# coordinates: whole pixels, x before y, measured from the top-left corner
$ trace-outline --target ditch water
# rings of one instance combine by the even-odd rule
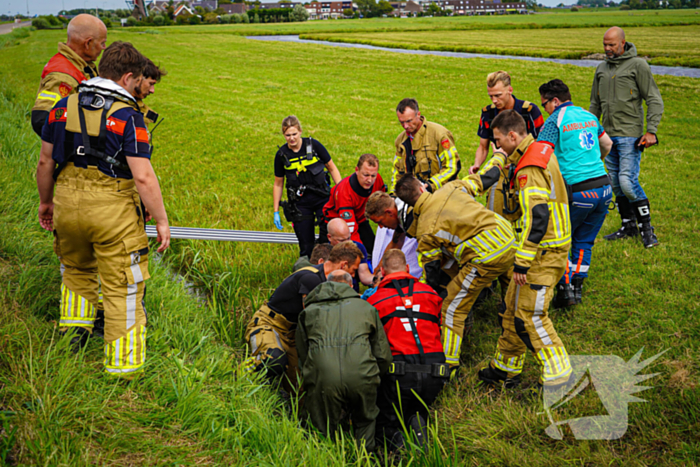
[[[503,55],[421,50],[414,50],[383,47],[362,44],[346,43],[300,39],[298,35],[271,35],[267,36],[247,36],[247,39],[255,40],[287,42],[311,44],[317,44],[338,47],[375,50],[398,53],[421,55],[431,55],[448,57],[463,58],[508,59],[538,62],[548,62],[585,67],[596,67],[600,62],[596,60],[582,60]],[[672,67],[651,65],[651,70],[654,75],[666,75],[695,78],[700,78],[700,69],[684,67]]]

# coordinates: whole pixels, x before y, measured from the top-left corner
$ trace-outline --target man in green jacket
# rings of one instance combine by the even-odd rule
[[[589,111],[601,119],[603,127],[613,141],[613,148],[605,159],[622,222],[621,229],[605,237],[606,241],[638,236],[640,231],[644,247],[650,248],[659,244],[651,224],[649,201],[638,180],[642,150],[658,143],[656,134],[663,112],[663,101],[647,62],[637,56],[636,46],[626,41],[624,31],[618,27],[612,27],[605,33],[604,40],[606,60],[597,67],[593,83]],[[647,103],[646,133],[644,129],[644,119],[643,100]],[[582,146],[587,142],[581,141]]]
[[[387,371],[392,360],[391,350],[384,330],[376,309],[360,298],[352,287],[352,277],[344,271],[335,271],[328,276],[328,281],[316,287],[305,299],[305,309],[299,316],[296,341],[306,393],[304,407],[313,425],[324,435],[333,438],[344,412],[350,414],[358,446],[364,441],[367,452],[374,449],[375,424],[379,410],[376,404],[377,390],[380,383],[380,375]]]

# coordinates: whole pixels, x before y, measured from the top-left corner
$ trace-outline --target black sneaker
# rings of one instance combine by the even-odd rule
[[[503,385],[506,389],[512,389],[517,387],[521,383],[520,374],[510,377],[508,375],[505,371],[488,366],[478,372],[478,378],[485,384],[491,386],[499,386]]]
[[[604,236],[604,239],[610,241],[619,240],[621,239],[635,237],[639,235],[639,230],[635,221],[625,221],[619,230],[611,234]]]
[[[656,246],[660,243],[654,232],[654,228],[650,225],[643,225],[641,232],[642,241],[645,248],[651,248]]]
[[[582,303],[582,288],[585,278],[586,277],[574,276],[572,279],[572,283],[574,291],[575,302],[577,305]]]
[[[559,309],[576,306],[576,303],[574,287],[570,284],[557,284],[556,289],[556,295],[552,303],[553,308]]]

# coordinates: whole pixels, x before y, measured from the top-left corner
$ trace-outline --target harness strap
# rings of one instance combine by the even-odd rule
[[[408,296],[404,295],[400,285],[395,278],[392,283],[404,304],[405,311],[411,327],[412,333],[419,351],[421,364],[425,364],[425,354],[417,329],[413,313],[413,290],[414,280],[409,278],[409,283]]]
[[[419,312],[412,312],[414,319],[425,320],[440,325],[440,318],[436,316],[427,313]],[[385,325],[392,319],[397,318],[404,318],[408,317],[406,310],[397,310],[381,318],[382,324]]]

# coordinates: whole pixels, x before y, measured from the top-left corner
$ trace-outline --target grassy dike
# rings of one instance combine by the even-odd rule
[[[154,262],[147,300],[149,315],[149,368],[138,384],[119,384],[100,375],[101,351],[95,342],[78,358],[66,353],[56,335],[59,274],[49,235],[40,231],[36,218],[38,199],[33,178],[39,145],[29,126],[28,114],[41,70],[63,32],[35,32],[0,50],[0,249],[0,406],[5,432],[0,438],[0,455],[8,450],[15,465],[323,465],[364,464],[348,441],[337,446],[304,433],[284,413],[277,398],[267,390],[236,376],[234,369],[244,351],[241,332],[244,321],[287,273],[295,257],[295,247],[176,241],[160,263]],[[350,173],[360,153],[377,153],[382,176],[388,179],[393,140],[400,131],[393,108],[402,97],[415,96],[428,119],[442,123],[454,133],[464,167],[471,162],[477,143],[475,133],[481,107],[488,103],[483,83],[487,72],[505,68],[512,74],[518,97],[536,101],[538,85],[557,76],[569,83],[576,103],[586,105],[593,71],[576,67],[501,60],[460,60],[438,57],[404,57],[392,53],[249,41],[231,34],[137,34],[114,30],[108,40],[128,40],[170,71],[147,102],[167,118],[154,135],[154,162],[172,225],[271,231],[271,159],[282,140],[278,126],[285,115],[297,113],[309,134],[325,143],[344,176]],[[549,420],[524,389],[499,395],[476,388],[476,371],[492,354],[499,332],[492,307],[479,311],[474,333],[466,340],[464,374],[447,388],[437,405],[437,446],[404,459],[404,465],[570,465],[659,466],[694,465],[700,456],[698,392],[700,269],[696,266],[700,241],[699,174],[700,81],[664,76],[656,78],[667,106],[659,135],[662,144],[645,152],[641,181],[651,200],[655,225],[662,245],[648,252],[635,242],[598,243],[584,304],[571,312],[554,312],[554,321],[572,355],[616,355],[628,360],[644,346],[643,359],[669,349],[646,373],[661,373],[646,384],[655,388],[639,394],[648,404],[630,404],[628,434],[616,441],[555,440],[543,434]],[[204,285],[211,298],[202,306],[171,278],[173,269]],[[565,409],[558,419],[601,413],[595,398],[585,397]],[[534,361],[528,356],[525,387],[535,382]],[[601,231],[610,234],[620,223],[613,212]]]

